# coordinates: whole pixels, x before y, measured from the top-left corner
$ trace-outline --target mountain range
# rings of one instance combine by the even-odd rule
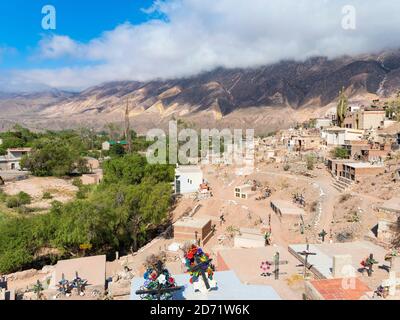
[[[105,83],[77,93],[55,90],[33,93],[0,93],[0,131],[17,122],[36,129],[50,128],[59,129],[83,126],[98,128],[104,127],[107,123],[124,121],[125,107],[128,103],[133,127],[140,133],[153,127],[165,127],[170,119],[181,119],[195,127],[221,127],[253,128],[259,131],[267,132],[286,127],[313,117],[320,116],[335,105],[340,89],[344,88],[347,95],[353,103],[368,104],[375,99],[385,99],[397,93],[400,88],[400,49],[373,54],[368,54],[352,57],[346,56],[334,59],[322,57],[311,58],[305,61],[282,61],[275,64],[245,69],[227,69],[221,68],[187,78],[144,82],[124,81]]]

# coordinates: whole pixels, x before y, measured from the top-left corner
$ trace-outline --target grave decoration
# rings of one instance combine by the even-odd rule
[[[64,274],[62,274],[62,278],[57,285],[59,293],[60,293],[65,296],[70,297],[72,288],[72,284],[67,280],[65,278]]]
[[[214,279],[214,272],[215,268],[212,264],[212,259],[210,259],[208,254],[204,252],[201,248],[195,245],[192,245],[187,248],[184,256],[185,260],[185,264],[187,271],[191,277],[190,282],[193,286],[195,291],[199,291],[202,293],[206,293],[212,289],[217,287],[217,283]]]
[[[78,272],[76,272],[76,274],[75,278],[72,283],[72,288],[75,288],[80,296],[84,296],[85,295],[84,290],[85,292],[85,288],[87,285],[87,280],[82,279],[78,276]]]
[[[267,231],[266,232],[264,235],[265,242],[265,246],[267,246],[271,245],[272,238],[271,240],[272,234],[271,229]]]
[[[42,300],[43,296],[43,291],[44,289],[40,281],[38,279],[37,282],[33,287],[33,292],[35,293],[37,301],[38,300]]]
[[[272,275],[271,270],[271,263],[267,261],[263,262],[261,262],[260,268],[262,272],[261,275],[263,277],[268,277]]]
[[[179,287],[177,286],[174,278],[170,275],[169,271],[165,267],[162,261],[158,260],[155,264],[151,264],[147,266],[147,270],[144,274],[144,283],[140,290],[136,291],[136,294],[140,296],[142,300],[173,300],[173,293],[183,289],[183,287]]]
[[[379,262],[374,259],[373,254],[370,254],[368,257],[361,261],[362,271],[363,272],[366,270],[369,277],[372,277],[373,269],[373,265],[378,263]]]

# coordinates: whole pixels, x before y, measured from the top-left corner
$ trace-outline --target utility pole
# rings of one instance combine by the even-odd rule
[[[127,99],[127,102],[125,114],[125,137],[127,141],[128,145],[128,152],[131,153],[132,153],[132,139],[130,129],[129,109],[129,99]]]

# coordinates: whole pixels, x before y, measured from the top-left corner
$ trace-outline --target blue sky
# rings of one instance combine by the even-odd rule
[[[127,22],[134,24],[139,24],[148,20],[150,16],[144,13],[141,9],[150,7],[153,0],[115,0],[111,1],[97,0],[1,0],[0,5],[1,18],[0,23],[0,46],[7,48],[0,64],[1,68],[26,68],[33,67],[30,56],[43,36],[50,35],[54,33],[67,35],[77,41],[86,42],[93,38],[100,36],[103,31],[114,29],[118,25]],[[41,23],[43,18],[42,7],[51,4],[56,8],[57,27],[55,31],[42,29]],[[43,65],[59,66],[63,62],[37,61],[34,66]]]
[[[400,48],[400,23],[398,17],[400,10],[400,1],[394,0],[181,0],[0,0],[0,91],[32,91],[56,88],[67,90],[81,90],[103,82],[129,80],[144,81],[187,77],[220,67],[231,68],[242,68],[255,67],[278,62],[283,59],[303,60],[315,56],[335,57],[379,52],[383,50]],[[46,5],[53,5],[56,9],[57,29],[50,31],[42,29],[42,8]]]

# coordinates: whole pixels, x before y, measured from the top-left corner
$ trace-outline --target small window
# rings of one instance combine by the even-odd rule
[[[240,198],[240,194],[238,193],[237,193],[234,195],[238,198]]]
[[[246,197],[246,195],[244,194],[242,194],[242,198],[245,199]]]

